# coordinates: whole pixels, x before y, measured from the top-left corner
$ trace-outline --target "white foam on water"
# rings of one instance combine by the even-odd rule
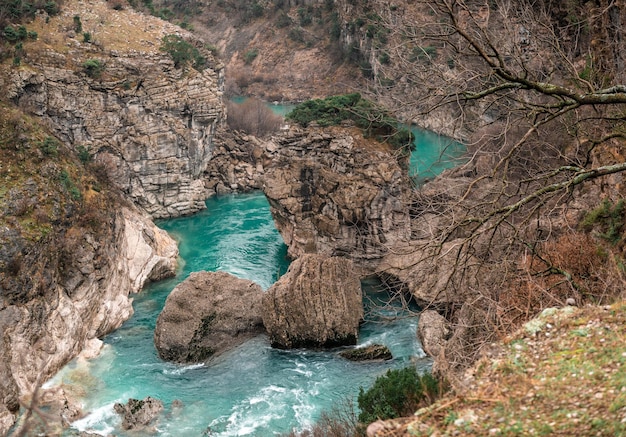
[[[88,432],[103,435],[111,435],[115,429],[113,425],[121,422],[119,415],[114,410],[114,403],[110,403],[96,409],[83,418],[73,422],[71,427],[81,432]]]
[[[205,367],[205,363],[196,363],[198,364],[194,364],[182,366],[177,366],[173,368],[169,368],[171,369],[166,368],[162,370],[163,374],[172,375],[181,375],[187,372],[187,371]]]
[[[292,408],[297,424],[301,430],[309,428],[314,424],[314,416],[316,409],[315,405],[313,405],[311,397],[314,397],[316,393],[310,391],[306,392],[301,389],[295,389],[291,391],[294,393],[295,397],[298,402],[293,404]]]

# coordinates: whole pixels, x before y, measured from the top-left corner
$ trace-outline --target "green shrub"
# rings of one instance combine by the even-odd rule
[[[264,13],[264,9],[263,6],[259,3],[255,1],[250,5],[250,7],[249,12],[251,17],[256,18],[262,17]]]
[[[311,24],[312,22],[312,16],[310,10],[306,8],[305,8],[300,7],[297,12],[299,18],[299,22],[301,26],[305,27]]]
[[[88,43],[91,41],[91,34],[88,32],[83,32],[83,42]]]
[[[82,33],[82,24],[81,19],[79,15],[76,15],[73,17],[74,31],[78,34]]]
[[[12,65],[17,67],[21,65],[21,57],[17,55],[13,57]]]
[[[60,174],[60,180],[65,189],[69,193],[73,200],[80,200],[82,196],[80,191],[78,187],[77,187],[69,174],[66,170],[62,170]]]
[[[83,63],[82,67],[84,72],[90,77],[95,78],[100,76],[104,69],[104,65],[101,60],[95,59],[89,59]]]
[[[36,31],[28,31],[28,38],[32,40],[36,40],[38,39],[38,35]]]
[[[77,153],[80,161],[84,164],[91,162],[92,158],[91,154],[90,154],[88,149],[84,146],[82,145],[78,145],[77,148]]]
[[[282,11],[281,10],[276,19],[276,26],[279,28],[283,28],[288,27],[293,23],[292,19],[284,12]]]
[[[19,27],[15,28],[9,25],[4,28],[3,34],[4,38],[8,41],[12,43],[25,40],[29,36],[29,32],[27,30],[25,26],[21,25]]]
[[[3,31],[3,35],[6,40],[10,42],[15,42],[20,40],[19,36],[16,29],[9,25],[7,25]]]
[[[59,5],[54,1],[50,0],[45,3],[43,8],[45,12],[49,14],[51,16],[57,15],[60,11]]]
[[[257,58],[258,54],[258,50],[256,49],[252,49],[247,51],[244,55],[244,61],[246,65],[250,64]]]
[[[384,52],[379,55],[378,59],[381,64],[385,64],[385,65],[390,63],[390,57],[388,53]]]
[[[166,21],[170,21],[174,16],[175,15],[173,11],[168,8],[162,8],[151,14],[161,19]]]
[[[431,404],[440,394],[440,384],[430,373],[419,375],[413,366],[397,370],[390,370],[383,376],[377,378],[373,386],[366,391],[361,388],[358,397],[358,405],[360,410],[359,421],[363,423],[370,423],[380,419],[390,419],[413,414],[419,406]]]
[[[357,93],[348,94],[329,97],[325,99],[310,100],[300,104],[291,112],[287,114],[286,118],[305,127],[314,122],[321,126],[339,125],[344,121],[351,121],[364,130],[367,135],[374,136],[380,140],[389,142],[395,149],[410,150],[413,146],[414,136],[408,129],[398,129],[399,123],[397,119],[393,117],[383,108],[363,98]]]
[[[52,157],[56,157],[58,154],[58,150],[60,143],[56,138],[48,136],[43,141],[39,143],[39,147],[45,156]]]
[[[3,1],[2,4],[3,13],[6,8],[7,15],[11,18],[9,19],[17,21],[25,18],[34,16],[35,9],[31,3],[27,1],[14,0],[9,2]]]
[[[204,70],[208,64],[206,58],[202,55],[198,49],[178,35],[171,34],[163,37],[160,50],[167,52],[172,58],[176,68],[180,68],[190,63],[193,68],[200,71]]]
[[[304,37],[303,31],[299,28],[292,28],[289,32],[288,36],[292,41],[300,43],[304,43],[305,40]]]
[[[587,213],[581,223],[581,227],[588,231],[597,225],[600,229],[599,236],[613,244],[617,244],[622,238],[625,222],[625,202],[622,198],[614,204],[610,200],[606,199],[597,207]]]

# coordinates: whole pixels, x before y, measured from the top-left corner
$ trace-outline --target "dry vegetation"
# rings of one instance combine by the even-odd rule
[[[113,49],[121,53],[133,52],[137,53],[154,54],[159,52],[159,43],[166,34],[185,32],[173,24],[163,22],[157,18],[142,14],[131,9],[113,10],[114,5],[103,1],[90,1],[82,2],[74,0],[68,0],[64,2],[63,10],[59,15],[47,18],[39,15],[27,28],[37,31],[40,43],[32,43],[32,48],[26,50],[35,56],[40,52],[51,50],[57,53],[72,54],[74,48],[79,47],[84,51],[90,49],[95,54],[104,50]],[[82,27],[80,32],[88,32],[91,37],[90,42],[84,42],[84,38],[80,33],[76,34],[76,26],[74,17],[79,17]],[[72,34],[76,35],[70,38]]]
[[[228,125],[232,130],[236,130],[251,134],[260,138],[276,132],[280,129],[284,121],[283,117],[275,114],[272,111],[266,104],[259,100],[254,98],[250,98],[241,103],[237,103],[230,101],[227,102],[227,110],[228,116],[227,121]]]
[[[567,307],[560,310],[547,310],[505,341],[503,345],[495,347],[468,372],[464,388],[417,412],[414,417],[387,423],[375,435],[379,437],[404,435],[421,436],[512,436],[521,435],[598,436],[626,436],[626,304],[619,303],[611,306]]]

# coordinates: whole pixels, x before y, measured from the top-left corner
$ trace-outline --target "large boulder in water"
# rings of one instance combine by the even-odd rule
[[[363,317],[362,294],[360,280],[351,261],[344,258],[307,254],[294,261],[287,272],[263,295],[263,321],[273,347],[282,348],[313,347],[331,347],[356,343],[359,324]]]
[[[160,357],[165,360],[179,362],[202,362],[242,343],[246,340],[263,332],[263,327],[261,314],[262,288],[254,282],[236,277],[224,272],[197,272],[192,274],[172,291],[166,301],[164,308],[158,317],[154,337],[155,345]]]

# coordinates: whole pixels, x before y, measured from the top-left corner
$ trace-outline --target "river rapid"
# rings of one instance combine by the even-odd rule
[[[73,424],[67,435],[82,431],[106,435],[139,437],[154,434],[122,431],[120,417],[112,410],[115,403],[152,396],[164,402],[165,410],[157,425],[156,436],[270,436],[310,428],[324,411],[351,402],[355,404],[360,386],[366,388],[389,369],[415,365],[419,371],[428,371],[432,362],[424,354],[416,337],[417,317],[399,307],[379,305],[389,297],[373,282],[363,282],[367,318],[360,330],[359,346],[375,343],[387,345],[395,358],[388,362],[354,363],[337,356],[338,350],[272,350],[266,336],[261,335],[207,364],[179,365],[160,360],[154,347],[153,336],[156,319],[172,289],[194,271],[225,271],[256,282],[266,289],[288,269],[287,249],[274,225],[267,201],[262,193],[223,196],[207,200],[207,209],[193,216],[156,222],[179,242],[180,268],[177,277],[151,284],[134,297],[135,315],[118,330],[104,338],[104,348],[98,357],[89,361],[73,360],[46,385],[61,385],[82,404],[86,416]],[[411,176],[419,183],[456,164],[463,149],[461,145],[432,133],[413,128],[417,145],[411,159]],[[286,112],[280,105],[272,105],[274,110]]]
[[[337,351],[298,350],[288,351],[272,349],[266,336],[258,336],[207,365],[179,365],[160,361],[153,344],[153,332],[157,317],[170,291],[191,272],[202,270],[221,270],[255,281],[266,289],[287,269],[286,248],[274,226],[266,199],[261,192],[212,198],[207,201],[207,209],[193,216],[164,221],[157,223],[179,241],[182,268],[175,278],[152,284],[134,297],[135,315],[119,329],[104,339],[105,345],[100,356],[87,362],[75,360],[65,367],[49,384],[62,384],[82,402],[87,417],[72,424],[73,430],[94,432],[102,435],[133,436],[149,435],[120,430],[121,419],[113,410],[114,403],[153,396],[165,402],[166,410],[157,427],[160,436],[269,436],[310,427],[323,411],[347,400],[354,400],[361,386],[366,388],[389,369],[415,365],[424,372],[430,365],[416,338],[417,318],[404,313],[398,308],[375,308],[361,328],[359,344],[382,343],[390,348],[394,356],[392,362],[354,363],[337,356]],[[369,298],[384,301],[387,297],[376,289],[376,283],[365,283],[364,288]],[[182,406],[171,407],[174,400],[181,400]]]

